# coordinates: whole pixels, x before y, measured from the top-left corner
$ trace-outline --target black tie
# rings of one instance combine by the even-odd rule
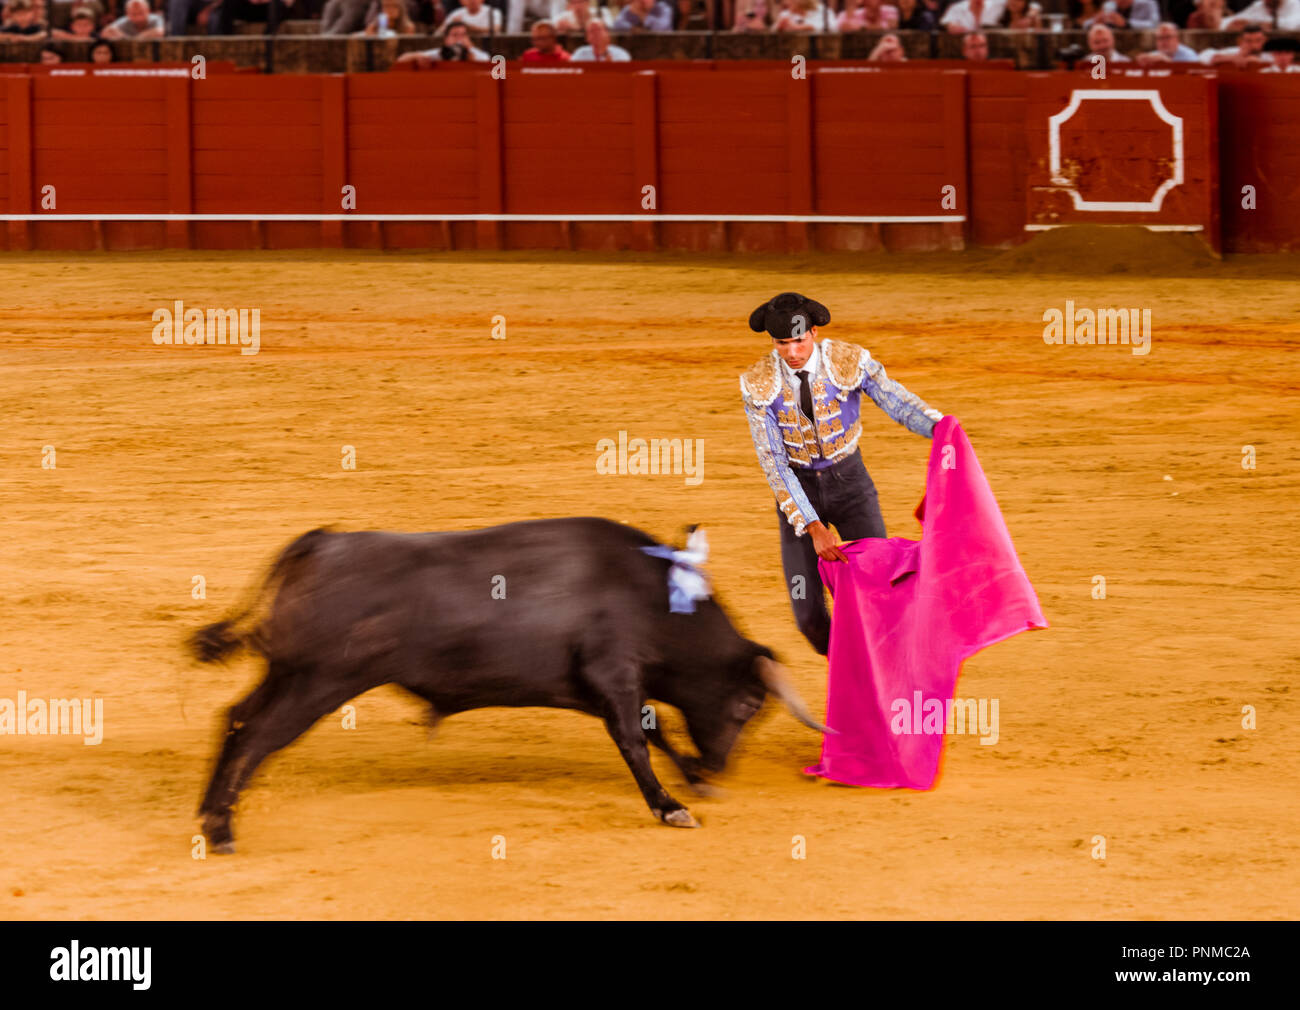
[[[811,387],[812,376],[807,370],[802,370],[797,373],[801,381],[800,388],[800,405],[805,416],[815,424]]]

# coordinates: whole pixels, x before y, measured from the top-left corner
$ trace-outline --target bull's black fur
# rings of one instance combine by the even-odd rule
[[[238,625],[254,612],[258,604],[272,589],[277,587],[291,563],[308,555],[321,536],[328,534],[328,529],[318,528],[305,533],[289,543],[280,553],[254,589],[252,596],[242,608],[226,619],[206,626],[193,633],[187,641],[187,646],[195,658],[204,663],[211,663],[226,659],[245,646],[257,646],[256,632],[239,632]]]
[[[689,813],[663,789],[650,767],[646,742],[663,748],[693,784],[701,783],[701,770],[721,770],[742,726],[760,709],[767,690],[755,662],[772,651],[741,636],[714,599],[701,601],[694,614],[671,614],[668,603],[668,562],[638,550],[657,541],[632,527],[593,517],[526,521],[472,532],[408,534],[312,530],[284,548],[244,609],[195,633],[189,644],[200,661],[215,662],[246,644],[266,658],[266,678],[229,712],[220,754],[200,810],[209,839],[220,852],[231,845],[231,809],[259,762],[355,696],[382,684],[395,683],[430,703],[437,717],[486,706],[538,706],[576,709],[602,718],[656,816],[670,824],[694,825]],[[657,728],[642,729],[642,706],[651,698],[681,709],[699,757],[676,753]],[[242,625],[274,589],[270,612],[251,628]]]

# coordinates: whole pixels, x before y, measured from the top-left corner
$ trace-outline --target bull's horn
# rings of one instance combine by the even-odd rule
[[[759,656],[756,661],[758,675],[768,690],[784,703],[794,717],[807,726],[825,734],[835,734],[836,731],[816,721],[792,684],[784,667],[765,656]]]

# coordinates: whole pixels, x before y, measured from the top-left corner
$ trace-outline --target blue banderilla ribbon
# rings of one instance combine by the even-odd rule
[[[698,528],[688,538],[686,549],[679,550],[663,545],[639,548],[646,554],[671,561],[668,578],[670,613],[695,613],[696,601],[709,598],[711,591],[709,581],[701,566],[708,558],[708,545],[703,530]]]

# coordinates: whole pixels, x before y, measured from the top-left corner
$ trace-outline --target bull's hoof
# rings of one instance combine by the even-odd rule
[[[725,795],[724,791],[720,788],[702,779],[695,779],[690,782],[690,787],[695,794],[700,796],[710,798],[719,798]]]
[[[694,828],[700,826],[686,808],[680,808],[659,815],[663,823],[671,826],[687,828]]]
[[[202,829],[207,841],[208,848],[215,854],[233,854],[235,850],[230,818],[228,814],[206,814],[203,820]]]

